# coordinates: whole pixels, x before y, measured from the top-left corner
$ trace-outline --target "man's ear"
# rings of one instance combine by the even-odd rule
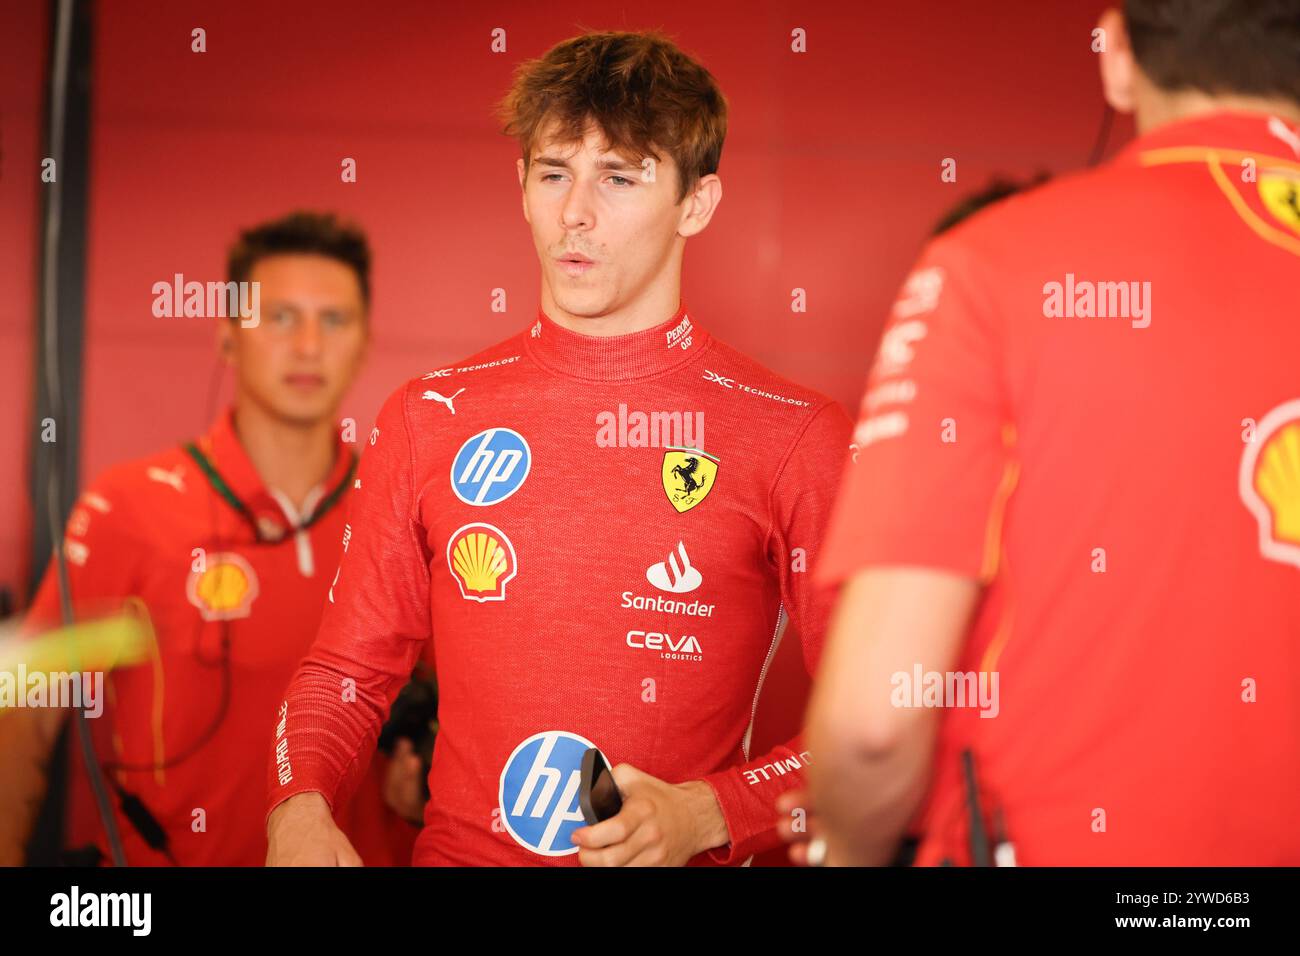
[[[722,184],[718,174],[709,174],[700,178],[693,192],[683,200],[683,215],[676,232],[684,238],[688,238],[702,232],[711,219],[722,198]]]
[[[527,223],[531,224],[527,203],[525,182],[526,172],[526,167],[523,159],[519,158],[516,162],[519,182],[521,190],[521,201],[524,217]]]
[[[1103,31],[1104,45],[1099,54],[1099,67],[1104,96],[1111,107],[1123,114],[1133,113],[1136,108],[1135,88],[1137,77],[1137,67],[1123,14],[1118,9],[1109,8],[1102,14],[1097,27]]]
[[[218,323],[218,351],[223,362],[228,365],[234,364],[234,353],[235,349],[234,328],[236,320],[232,319],[227,319]]]

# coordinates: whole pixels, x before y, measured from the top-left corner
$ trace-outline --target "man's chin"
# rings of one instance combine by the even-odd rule
[[[319,425],[323,421],[334,419],[337,406],[337,402],[327,395],[313,396],[291,395],[282,395],[276,397],[269,408],[273,415],[286,424],[305,428]]]
[[[587,318],[594,319],[601,318],[615,310],[618,304],[611,295],[599,290],[553,290],[553,297],[558,308],[574,318],[583,319]]]

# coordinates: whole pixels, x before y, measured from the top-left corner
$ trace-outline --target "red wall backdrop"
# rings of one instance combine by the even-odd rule
[[[40,159],[43,146],[44,75],[46,68],[46,5],[27,0],[5,5],[0,15],[0,587],[8,588],[19,602],[23,601],[31,530],[30,499],[28,490],[29,444],[34,406],[32,399],[40,215],[41,207]]]
[[[1079,167],[1092,147],[1103,112],[1090,37],[1102,0],[1007,0],[985,3],[662,2],[656,5],[391,2],[369,8],[347,0],[113,1],[99,4],[95,46],[83,480],[106,466],[198,432],[210,414],[206,385],[216,362],[211,320],[153,318],[151,286],[179,272],[199,281],[222,278],[224,248],[238,228],[297,207],[330,207],[358,219],[370,232],[376,255],[373,354],[343,410],[364,436],[383,397],[402,379],[466,356],[528,325],[537,304],[537,265],[519,205],[514,144],[497,133],[490,112],[517,63],[583,28],[664,28],[714,72],[731,103],[730,131],[722,160],[725,200],[709,229],[687,247],[684,297],[698,322],[763,362],[856,408],[869,358],[893,294],[939,213],[998,173],[1021,175]],[[17,577],[26,561],[25,494],[11,492],[28,434],[30,342],[35,238],[36,191],[5,196],[0,263],[6,289],[0,319],[3,459],[4,576]],[[0,40],[5,113],[5,147],[35,164],[37,100],[10,96],[19,73],[37,90],[44,61],[43,5]],[[780,653],[756,730],[756,747],[795,727],[804,686],[794,646]],[[507,290],[508,313],[489,311],[492,289]],[[206,29],[207,53],[191,53],[191,29]],[[791,30],[806,30],[808,53],[791,53]],[[340,182],[344,157],[357,160],[358,182]],[[790,312],[794,288],[807,290],[808,312]],[[957,183],[941,182],[940,163],[957,159]],[[491,52],[495,28],[505,30],[507,52]],[[1131,134],[1123,122],[1113,133],[1112,149]]]

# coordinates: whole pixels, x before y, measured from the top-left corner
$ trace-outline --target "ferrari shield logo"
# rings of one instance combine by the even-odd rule
[[[673,448],[665,451],[662,470],[663,487],[669,501],[679,513],[686,512],[704,500],[714,487],[719,466],[719,460],[696,449],[682,448]]]
[[[1275,218],[1300,234],[1300,177],[1262,173],[1259,178],[1258,187],[1261,200]]]

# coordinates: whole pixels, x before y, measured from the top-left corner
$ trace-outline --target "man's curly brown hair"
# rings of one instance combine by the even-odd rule
[[[505,134],[518,139],[526,169],[536,142],[549,123],[556,122],[555,134],[564,142],[580,142],[591,123],[602,132],[610,149],[638,162],[648,156],[660,162],[660,148],[672,157],[680,172],[678,203],[693,191],[701,178],[718,170],[726,130],[727,102],[712,75],[660,32],[589,32],[559,43],[541,57],[521,63],[499,110]]]

